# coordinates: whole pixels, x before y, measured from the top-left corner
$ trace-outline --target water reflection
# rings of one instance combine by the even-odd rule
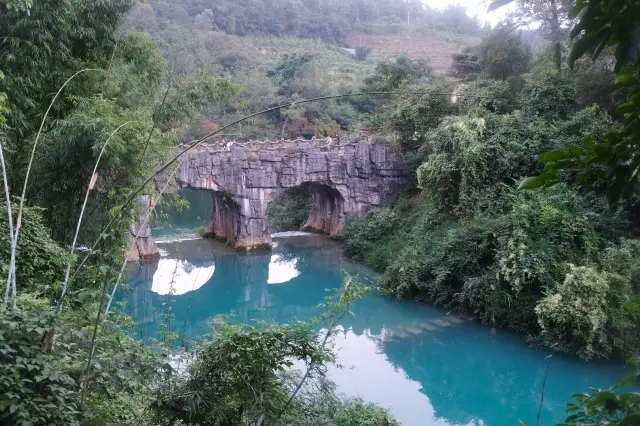
[[[197,290],[210,280],[215,270],[215,265],[199,267],[186,260],[168,259],[161,259],[158,263],[152,281],[152,286],[151,291],[160,295],[182,295],[188,292]]]
[[[282,255],[277,254],[272,256],[269,266],[268,277],[267,284],[281,284],[290,281],[300,275],[300,273],[297,268],[298,258],[290,260],[285,259]]]
[[[345,316],[339,341],[339,363],[350,368],[332,369],[331,376],[341,391],[390,407],[403,424],[411,426],[448,425],[474,425],[497,426],[518,424],[520,418],[535,422],[546,365],[546,352],[529,348],[521,336],[501,331],[493,334],[489,328],[420,304],[372,295],[355,305],[355,316]],[[131,292],[121,295],[125,309],[138,323],[136,330],[140,338],[158,336],[160,319],[170,297],[174,319],[170,325],[186,338],[200,336],[209,332],[208,322],[212,315],[236,311],[236,320],[246,322],[256,319],[270,319],[281,322],[310,319],[321,312],[318,305],[326,295],[325,289],[339,287],[345,270],[353,274],[367,271],[345,260],[341,253],[341,247],[318,236],[279,238],[277,248],[271,253],[238,254],[223,245],[207,241],[187,241],[161,246],[167,253],[161,262],[134,268],[130,272]],[[606,387],[623,373],[621,368],[609,363],[584,363],[574,359],[555,355],[547,382],[541,424],[554,424],[562,419],[569,395],[590,386]],[[160,275],[164,284],[177,265],[184,271],[179,289],[188,291],[172,297],[162,294],[156,281]],[[200,275],[212,274],[206,283],[202,283]]]

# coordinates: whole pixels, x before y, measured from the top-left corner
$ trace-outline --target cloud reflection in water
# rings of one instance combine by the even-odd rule
[[[181,295],[198,289],[210,280],[215,270],[215,265],[199,267],[185,260],[167,259],[161,259],[153,278],[152,291],[160,295],[165,295],[169,294],[176,295]]]
[[[286,260],[283,256],[276,254],[271,257],[268,274],[268,284],[283,284],[295,278],[300,275],[300,271],[297,268],[298,258],[291,260]]]

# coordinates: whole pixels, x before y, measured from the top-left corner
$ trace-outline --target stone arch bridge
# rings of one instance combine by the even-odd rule
[[[251,250],[271,247],[271,240],[267,218],[267,206],[287,189],[300,186],[308,188],[312,198],[312,211],[302,230],[338,236],[342,235],[345,218],[361,215],[371,208],[385,203],[396,186],[406,181],[407,171],[398,154],[391,145],[385,142],[370,143],[366,141],[348,140],[336,141],[329,138],[319,140],[275,141],[223,144],[219,143],[203,144],[183,160],[175,178],[178,187],[209,191],[212,195],[214,206],[207,232],[217,238],[227,240],[236,250]],[[132,235],[140,235],[139,258],[154,258],[157,252],[149,229],[139,229],[134,225],[131,229]],[[159,175],[155,182],[159,188],[163,186],[167,178]],[[141,200],[144,215],[148,210],[147,199]]]

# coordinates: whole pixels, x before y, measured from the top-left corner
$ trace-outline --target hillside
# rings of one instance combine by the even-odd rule
[[[429,60],[435,71],[446,73],[450,70],[452,63],[452,55],[465,47],[472,46],[479,43],[479,38],[468,36],[461,36],[457,34],[440,32],[432,34],[407,33],[393,34],[369,34],[361,32],[351,32],[348,36],[350,45],[368,47],[372,49],[372,56],[376,59],[381,60],[389,58],[399,54],[406,54],[413,59],[424,59]]]

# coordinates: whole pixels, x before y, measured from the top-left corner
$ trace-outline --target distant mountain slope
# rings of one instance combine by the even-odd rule
[[[481,40],[474,37],[466,37],[447,33],[425,34],[410,34],[406,33],[392,34],[370,34],[359,32],[351,32],[348,37],[351,47],[362,46],[372,48],[372,56],[377,59],[384,59],[398,54],[403,53],[414,59],[428,59],[436,72],[442,72],[446,73],[450,70],[452,62],[452,55],[465,47],[477,45]]]

